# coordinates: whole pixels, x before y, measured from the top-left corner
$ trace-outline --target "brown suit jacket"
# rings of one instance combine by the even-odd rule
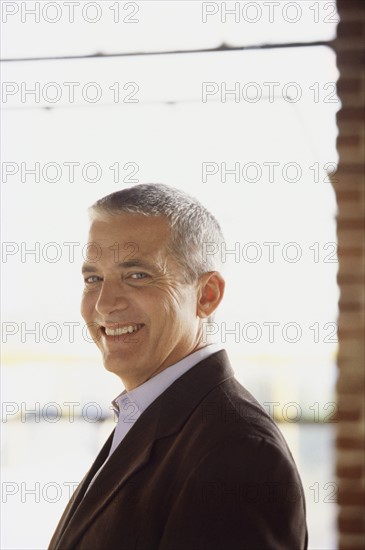
[[[303,490],[297,470],[289,450],[280,432],[270,417],[246,389],[236,381],[225,351],[222,350],[201,361],[177,380],[146,409],[111,456],[85,495],[90,482],[107,457],[112,440],[110,436],[66,508],[49,546],[49,550],[273,550],[303,550],[307,548],[307,536]]]

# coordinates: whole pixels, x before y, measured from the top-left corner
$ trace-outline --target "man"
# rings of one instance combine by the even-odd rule
[[[66,508],[50,544],[50,550],[304,550],[307,545],[303,489],[293,459],[281,434],[270,417],[257,402],[236,380],[225,350],[206,344],[203,323],[211,319],[223,296],[225,283],[218,270],[219,256],[203,255],[205,245],[218,250],[224,240],[216,219],[198,202],[184,193],[162,184],[137,186],[114,193],[98,201],[91,207],[90,249],[94,257],[83,265],[85,285],[82,301],[82,314],[102,355],[105,368],[119,376],[126,389],[113,401],[119,415],[117,425]]]

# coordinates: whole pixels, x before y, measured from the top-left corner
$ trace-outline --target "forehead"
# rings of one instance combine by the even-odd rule
[[[154,253],[165,250],[170,237],[170,227],[167,219],[163,217],[158,217],[146,216],[138,214],[121,214],[117,215],[108,216],[102,219],[97,219],[92,221],[89,232],[89,242],[95,243],[105,251],[110,250],[117,245],[123,246],[133,244],[143,253]]]

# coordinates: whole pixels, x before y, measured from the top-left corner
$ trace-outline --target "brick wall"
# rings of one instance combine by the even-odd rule
[[[338,83],[338,92],[343,106],[337,115],[339,133],[337,145],[340,158],[338,171],[335,177],[338,182],[333,182],[338,202],[337,228],[339,248],[339,262],[338,283],[340,287],[339,342],[337,396],[339,413],[337,435],[337,461],[336,468],[339,486],[338,499],[339,507],[338,522],[340,550],[363,550],[365,546],[365,450],[364,363],[364,145],[364,70],[365,2],[352,0],[337,0],[337,6],[341,19],[334,44],[340,76]]]

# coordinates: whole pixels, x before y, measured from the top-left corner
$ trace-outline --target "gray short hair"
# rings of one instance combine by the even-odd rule
[[[187,283],[191,283],[204,273],[221,269],[221,255],[222,245],[225,241],[220,227],[214,216],[197,200],[181,190],[162,184],[141,184],[112,193],[98,200],[89,209],[91,219],[124,213],[141,214],[147,216],[162,216],[168,219],[170,227],[170,239],[169,250],[182,268]]]

